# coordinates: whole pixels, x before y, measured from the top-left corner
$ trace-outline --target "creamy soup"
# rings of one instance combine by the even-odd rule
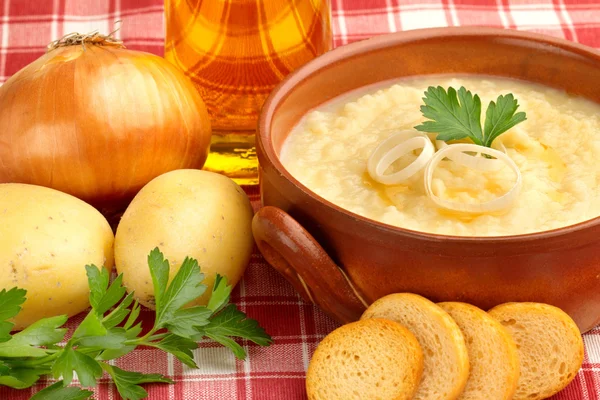
[[[548,230],[574,224],[600,215],[600,198],[598,180],[600,168],[600,105],[548,87],[521,81],[485,76],[453,77],[436,76],[413,78],[390,83],[383,88],[366,88],[341,97],[307,114],[290,134],[283,146],[280,157],[285,168],[304,185],[325,199],[356,214],[384,223],[416,231],[463,236],[490,236],[523,234]],[[527,119],[496,138],[492,147],[501,148],[519,167],[522,177],[522,186],[517,198],[507,209],[491,213],[469,213],[452,211],[440,208],[425,194],[422,171],[403,184],[383,185],[373,180],[366,171],[367,161],[374,148],[394,131],[412,128],[425,120],[420,110],[423,94],[428,86],[464,87],[481,97],[483,120],[487,104],[501,94],[512,93],[519,102],[519,110],[527,113]],[[489,173],[469,169],[449,160],[439,163],[432,182],[433,191],[441,198],[462,202],[483,202],[499,196],[509,190],[515,179],[509,170]],[[417,152],[406,155],[389,168],[400,168],[418,156]]]

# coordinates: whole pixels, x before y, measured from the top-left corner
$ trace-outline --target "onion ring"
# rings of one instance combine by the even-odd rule
[[[486,172],[498,171],[504,167],[505,163],[497,159],[485,159],[481,157],[481,152],[479,149],[474,157],[462,152],[452,155],[446,155],[447,158],[458,164],[468,168]],[[440,140],[436,140],[436,147],[441,150],[449,146],[445,141]],[[475,145],[481,148],[487,149],[487,147]]]
[[[429,138],[425,135],[415,131],[405,130],[392,135],[379,144],[370,155],[367,164],[367,170],[372,179],[380,183],[388,185],[401,183],[414,175],[424,168],[435,153],[435,149]],[[421,153],[414,161],[404,168],[394,173],[385,175],[384,174],[391,164],[410,152],[418,149],[422,149]]]
[[[440,207],[456,211],[469,212],[489,212],[502,210],[507,208],[515,201],[519,194],[522,184],[522,178],[520,170],[513,160],[504,153],[500,151],[490,148],[473,144],[451,144],[444,147],[435,154],[427,165],[425,171],[425,189],[428,196],[434,203]],[[440,163],[445,157],[464,166],[481,171],[495,171],[495,169],[485,165],[486,162],[499,162],[508,166],[516,174],[516,179],[514,184],[509,191],[497,198],[483,203],[475,204],[468,204],[442,199],[434,194],[432,189],[433,173]],[[475,158],[471,156],[463,155],[466,151],[490,155],[497,159],[477,158],[477,162],[468,161],[466,165],[456,161],[462,159],[459,155]]]

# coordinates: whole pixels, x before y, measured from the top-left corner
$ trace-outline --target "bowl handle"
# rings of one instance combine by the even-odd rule
[[[354,288],[343,270],[338,267],[319,244],[299,223],[283,210],[272,206],[265,206],[259,210],[253,218],[252,227],[254,237],[259,249],[267,261],[287,279],[306,301],[316,303],[328,314],[343,324],[358,320],[367,305]]]

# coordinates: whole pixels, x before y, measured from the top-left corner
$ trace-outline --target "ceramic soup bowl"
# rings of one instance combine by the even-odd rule
[[[253,231],[258,247],[269,263],[289,280],[304,298],[317,304],[326,312],[342,323],[357,320],[368,304],[385,295],[397,292],[414,292],[435,301],[463,301],[488,309],[498,304],[513,301],[532,301],[548,303],[563,308],[575,321],[583,333],[600,322],[600,218],[554,230],[531,234],[495,237],[464,237],[421,233],[380,223],[345,210],[315,194],[286,171],[279,158],[282,144],[293,127],[308,111],[348,91],[379,82],[409,76],[435,74],[481,74],[515,78],[540,83],[600,102],[600,54],[588,47],[543,35],[489,28],[442,28],[420,30],[384,35],[338,48],[315,59],[290,75],[275,89],[265,103],[259,123],[257,142],[263,208],[257,213],[253,222]]]

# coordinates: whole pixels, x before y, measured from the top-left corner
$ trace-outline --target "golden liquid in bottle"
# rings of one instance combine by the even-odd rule
[[[209,111],[213,130],[211,150],[204,169],[222,173],[242,184],[254,184],[258,182],[255,136],[257,121],[263,103],[274,87],[290,72],[331,48],[330,0],[166,0],[166,38],[165,57],[188,75],[199,91]]]

